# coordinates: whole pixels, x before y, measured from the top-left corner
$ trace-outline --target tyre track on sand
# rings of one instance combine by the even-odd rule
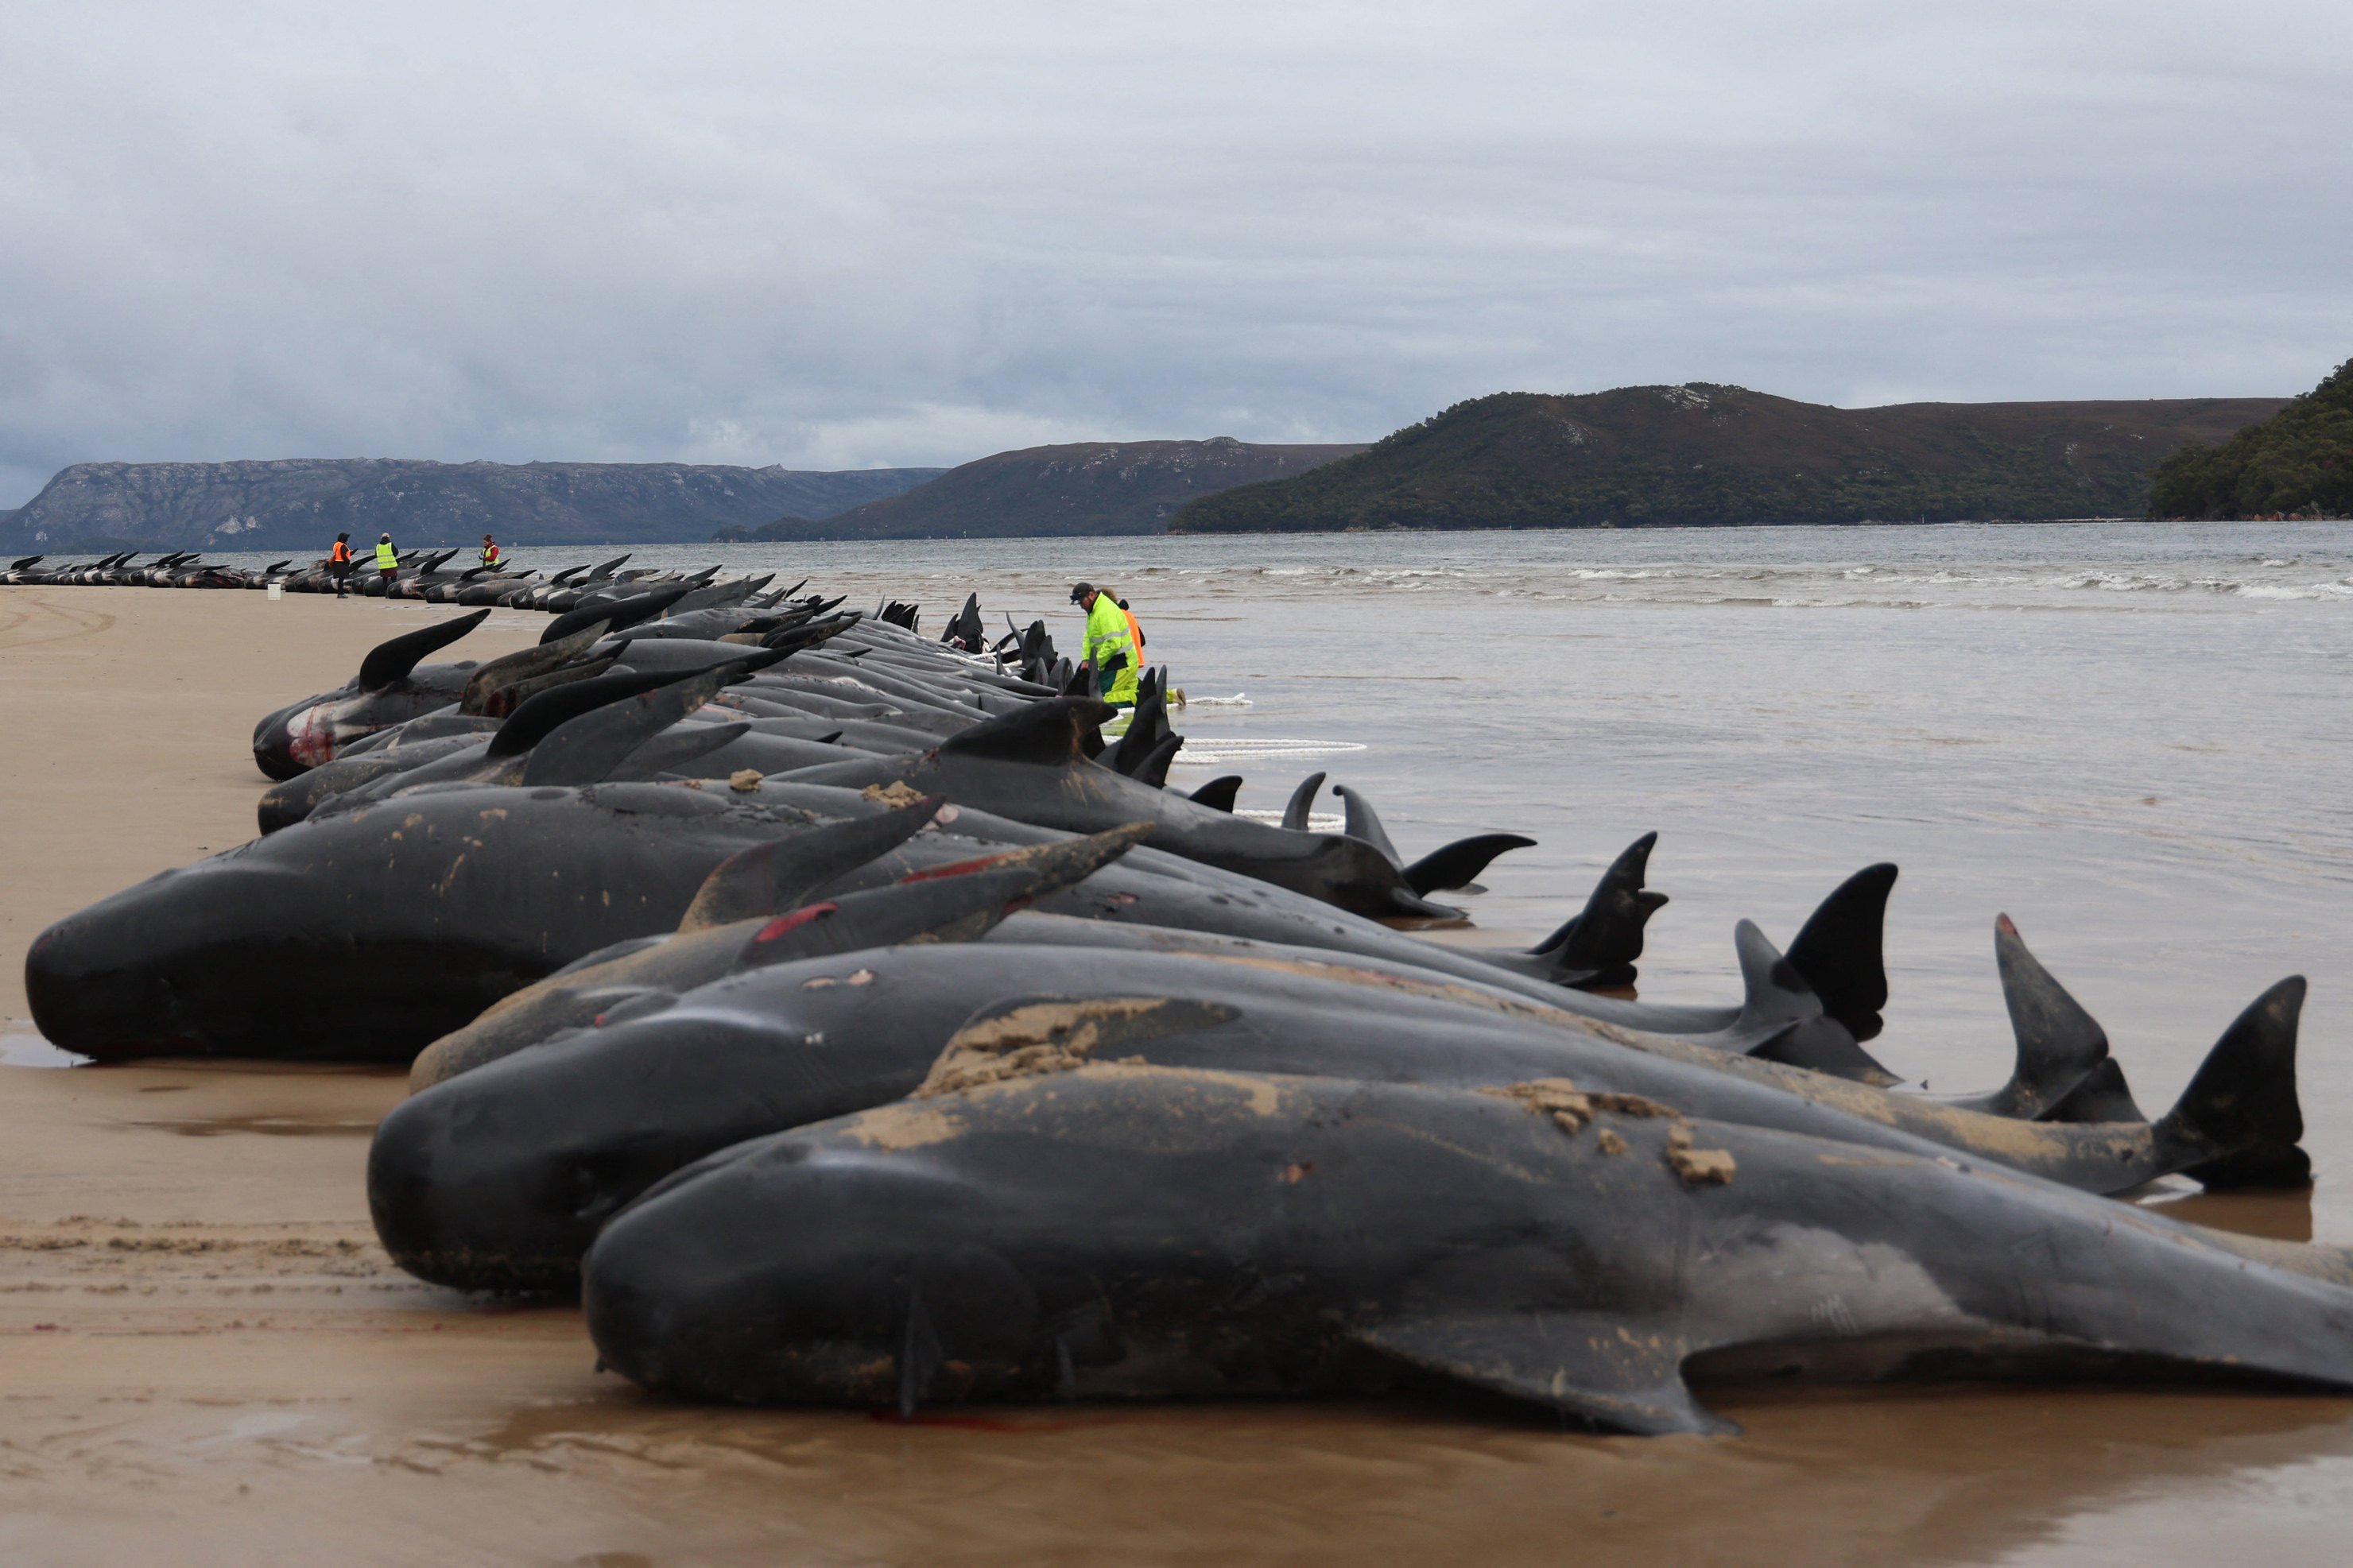
[[[14,596],[0,604],[0,651],[38,645],[56,643],[104,633],[114,626],[117,617],[111,614],[61,605],[38,596],[20,600]]]

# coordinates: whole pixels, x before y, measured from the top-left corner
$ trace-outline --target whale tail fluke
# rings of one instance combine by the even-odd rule
[[[1243,775],[1222,775],[1193,790],[1189,798],[1196,803],[1214,810],[1229,814],[1234,810],[1240,789],[1243,782]]]
[[[1880,1013],[1889,996],[1883,960],[1883,928],[1886,901],[1899,872],[1893,863],[1878,863],[1862,869],[1834,889],[1810,916],[1788,949],[1788,957],[1822,1001],[1826,1013],[1840,1021],[1859,1042],[1874,1038],[1884,1026]]]
[[[1453,841],[1402,868],[1407,884],[1420,894],[1472,888],[1477,878],[1494,858],[1513,849],[1535,846],[1535,840],[1514,834],[1483,834]]]
[[[2168,1163],[2211,1187],[2295,1187],[2309,1183],[2310,1161],[2299,1145],[2305,1129],[2295,1079],[2295,1047],[2306,982],[2293,975],[2272,985],[2243,1010],[2213,1047],[2176,1105],[2153,1126],[2159,1152]]]
[[[1667,896],[1644,889],[1648,858],[1658,836],[1653,832],[1643,835],[1622,851],[1599,879],[1580,912],[1532,951],[1551,961],[1551,978],[1560,984],[1581,989],[1603,989],[1630,985],[1636,978],[1634,961],[1641,954],[1648,919],[1669,901]]]

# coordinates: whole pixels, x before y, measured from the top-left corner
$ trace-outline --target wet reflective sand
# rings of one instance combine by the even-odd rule
[[[90,1070],[0,1065],[0,1555],[36,1561],[640,1563],[1294,1560],[2042,1563],[2337,1558],[2353,1491],[2353,1401],[2226,1389],[1706,1387],[1748,1434],[1736,1441],[1597,1439],[1483,1403],[998,1412],[907,1425],[848,1415],[663,1406],[596,1371],[574,1311],[470,1301],[408,1281],[374,1247],[359,1182],[368,1126],[402,1091],[396,1074],[221,1065]],[[927,602],[971,581],[991,612],[1053,613],[1061,554],[1113,568],[1189,691],[1254,699],[1179,718],[1207,752],[1219,736],[1345,741],[1365,751],[1244,764],[1246,805],[1274,806],[1309,767],[1366,788],[1409,852],[1479,827],[1525,827],[1545,845],[1496,866],[1466,941],[1549,929],[1619,844],[1660,827],[1654,881],[1673,895],[1643,968],[1646,994],[1713,998],[1727,989],[1729,923],[1748,913],[1785,938],[1820,890],[1868,858],[1900,859],[1886,1060],[1943,1089],[1989,1086],[2008,1050],[1987,930],[2002,908],[2103,1019],[2144,1102],[2161,1107],[2237,1005],[2282,972],[2311,973],[2303,1081],[2320,1184],[2311,1199],[2148,1195],[2185,1216],[2285,1238],[2353,1239],[2345,1194],[2353,823],[2340,783],[2353,734],[2353,606],[2215,587],[2054,587],[2118,564],[2013,566],[1988,555],[2061,553],[2068,535],[2040,530],[1946,566],[1875,568],[1962,578],[1864,594],[1843,585],[1872,537],[1841,535],[1843,555],[1722,582],[1723,562],[1643,579],[1583,575],[1657,569],[1634,554],[1451,568],[1380,540],[1217,545],[993,546],[883,569],[849,548],[800,566],[869,594],[928,574]],[[259,787],[242,742],[260,711],[339,677],[372,642],[438,610],[132,590],[0,590],[1,1061],[39,1061],[16,984],[23,947],[47,920],[157,869],[248,837]],[[2250,542],[2238,587],[2308,589],[2345,577],[2346,531]],[[1388,547],[1394,577],[1348,582],[1334,558]],[[2140,562],[2144,579],[2222,577],[2210,563]],[[540,619],[477,635],[491,652],[533,639]]]

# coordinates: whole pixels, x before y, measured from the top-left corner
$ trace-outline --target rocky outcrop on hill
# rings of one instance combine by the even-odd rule
[[[538,462],[520,465],[385,459],[292,459],[209,463],[83,463],[66,468],[21,510],[0,514],[0,553],[78,548],[321,550],[341,530],[367,540],[389,531],[403,546],[463,544],[489,531],[509,544],[703,542],[719,527],[756,525],[786,511],[818,517],[905,490],[944,472],[936,468],[814,472],[709,465]]]
[[[1231,487],[1298,474],[1365,450],[1362,445],[1253,445],[1220,437],[1198,441],[1105,442],[1047,447],[1002,453],[955,468],[917,489],[821,518],[785,517],[754,532],[765,540],[1145,534],[1160,532],[1186,502]]]
[[[1383,528],[1457,529],[1936,521],[2140,515],[2157,462],[2191,441],[2215,441],[2280,409],[2284,400],[2262,398],[1986,404],[1916,404],[1852,410],[1807,404],[1731,386],[1693,383],[1571,396],[1507,392],[1464,403],[1391,436],[1360,455],[1288,479],[1238,488],[1188,504],[1171,525],[1175,531],[1328,531]]]

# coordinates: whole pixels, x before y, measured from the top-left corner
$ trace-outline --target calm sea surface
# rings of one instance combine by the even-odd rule
[[[1822,893],[1871,860],[1902,865],[1888,928],[1893,996],[1877,1053],[1900,1073],[1943,1091],[1991,1088],[2006,1075],[2011,1044],[1990,953],[1993,918],[2007,910],[2045,963],[2099,1016],[2142,1103],[2164,1108],[2239,1007],[2284,973],[2311,977],[2300,1058],[2316,1194],[2255,1205],[2247,1224],[2353,1243],[2353,526],[2097,524],[718,546],[639,550],[633,563],[778,571],[868,608],[883,595],[921,601],[931,630],[975,590],[993,629],[1044,616],[1067,648],[1080,635],[1066,587],[1081,575],[1121,591],[1187,696],[1177,787],[1240,771],[1243,807],[1275,810],[1311,768],[1366,793],[1408,855],[1474,830],[1522,830],[1541,843],[1494,866],[1468,906],[1484,940],[1532,940],[1576,910],[1599,868],[1639,833],[1660,832],[1651,880],[1674,900],[1652,922],[1641,987],[1649,998],[1699,1001],[1734,997],[1731,926],[1748,916],[1785,943]],[[2200,1402],[2162,1400],[2146,1418],[2179,1428],[2168,1463],[2039,1502],[2022,1532],[1994,1531],[1961,1555],[2104,1562],[2112,1549],[2140,1561],[2191,1539],[2297,1538],[2353,1500],[2353,1432],[2333,1415],[2242,1450],[2199,1437]],[[556,568],[617,552],[517,550],[525,562]],[[1997,1417],[1979,1436],[1995,1449],[2024,1438]]]

